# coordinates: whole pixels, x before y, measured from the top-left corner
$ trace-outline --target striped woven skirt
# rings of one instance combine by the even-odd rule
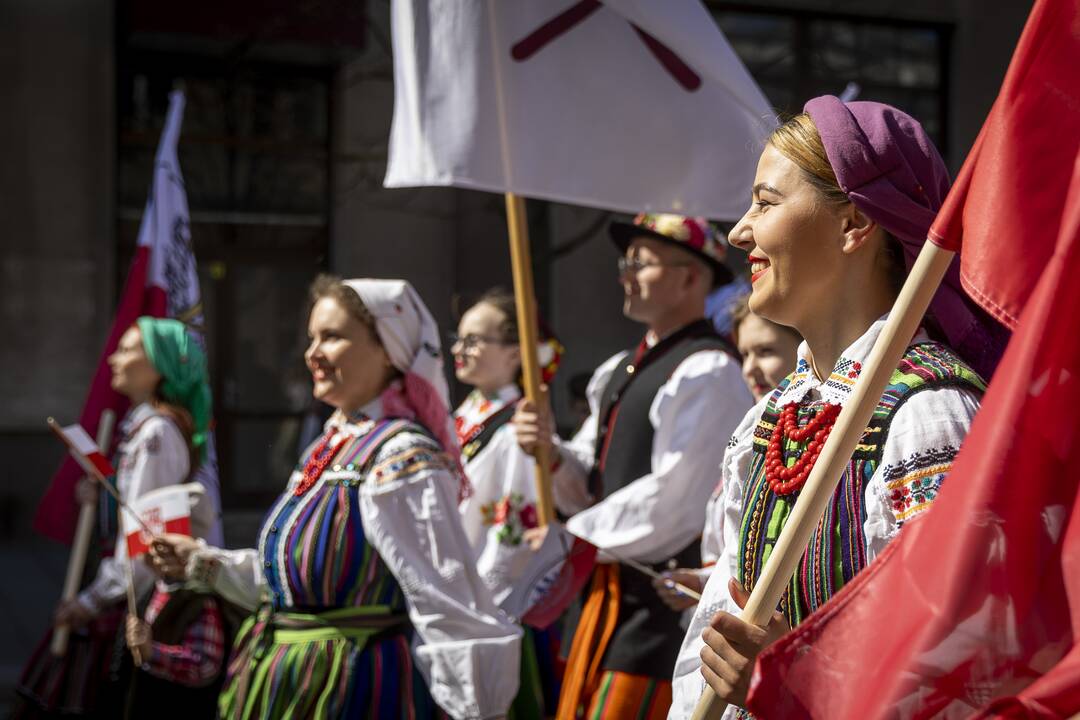
[[[555,625],[542,631],[523,625],[522,653],[519,677],[519,691],[509,711],[508,720],[543,720],[554,715],[557,708],[562,676],[562,664],[558,657],[561,629]]]
[[[126,611],[123,605],[118,604],[106,609],[82,631],[70,633],[67,653],[58,659],[51,654],[52,630],[48,631],[38,645],[23,671],[15,689],[23,702],[12,717],[43,717],[53,713],[60,715],[97,715],[108,717],[122,710],[126,678],[116,678],[118,653],[127,651],[121,646],[120,625]]]
[[[667,718],[672,699],[672,687],[670,682],[649,677],[613,671],[604,671],[601,676],[598,690],[593,694],[585,716],[586,720],[663,720]]]
[[[382,720],[446,718],[431,699],[423,679],[414,667],[410,651],[408,626],[398,617],[379,612],[381,607],[339,609],[318,615],[261,612],[248,618],[240,628],[228,669],[228,677],[219,700],[219,713],[225,720],[297,720],[309,718],[375,718]],[[383,615],[387,622],[369,622],[371,615]]]

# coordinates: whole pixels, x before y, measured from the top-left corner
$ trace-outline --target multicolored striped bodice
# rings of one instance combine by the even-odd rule
[[[350,435],[310,489],[298,496],[294,492],[309,458],[320,447],[318,442],[304,453],[286,490],[269,512],[260,533],[259,554],[274,609],[299,609],[315,611],[365,605],[385,605],[395,612],[404,612],[405,606],[401,588],[379,555],[366,539],[360,508],[360,492],[370,473],[375,455],[386,441],[404,430],[426,434],[417,424],[398,419],[383,419],[349,426]]]
[[[779,608],[793,627],[833,596],[867,564],[864,524],[866,520],[866,488],[880,464],[891,421],[899,407],[915,393],[940,387],[963,386],[982,392],[986,384],[945,346],[927,341],[911,346],[894,372],[832,498],[782,599]],[[783,381],[770,397],[753,435],[754,452],[749,466],[739,539],[739,580],[748,590],[752,590],[800,494],[777,495],[766,482],[765,461],[768,444],[782,409],[777,405],[794,374]],[[781,450],[785,467],[794,464],[813,438],[806,438],[801,443],[788,439]],[[823,408],[823,400],[799,404],[796,424],[802,428]]]

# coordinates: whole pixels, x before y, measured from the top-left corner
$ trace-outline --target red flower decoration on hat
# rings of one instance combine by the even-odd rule
[[[652,231],[678,243],[683,244],[720,262],[724,261],[725,249],[718,239],[714,227],[703,217],[689,217],[673,214],[641,213],[634,218],[634,225]]]

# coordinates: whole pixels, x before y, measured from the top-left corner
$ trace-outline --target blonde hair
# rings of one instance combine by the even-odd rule
[[[817,128],[807,113],[800,113],[778,127],[772,132],[767,142],[802,170],[808,180],[829,204],[843,204],[851,201],[840,187]]]
[[[823,200],[830,205],[843,205],[852,201],[841,188],[829,159],[819,132],[809,114],[804,112],[796,115],[775,129],[766,141],[799,168],[808,182],[816,189]],[[883,226],[884,239],[879,256],[887,269],[892,282],[894,293],[898,293],[907,272],[901,245]]]

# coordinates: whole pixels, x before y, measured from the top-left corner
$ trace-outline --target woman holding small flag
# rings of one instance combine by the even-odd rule
[[[462,523],[474,551],[479,576],[497,600],[508,595],[522,578],[531,555],[524,533],[538,525],[534,459],[525,453],[518,444],[511,420],[518,402],[523,396],[520,384],[521,365],[515,300],[512,294],[496,289],[488,291],[462,315],[452,350],[457,380],[474,388],[455,412],[455,427],[473,492],[461,502]],[[559,634],[556,627],[539,630],[527,627],[522,645],[521,688],[510,713],[513,720],[538,719],[554,714],[557,703],[560,677],[557,668]],[[551,383],[563,354],[562,345],[541,324],[538,354],[544,383]]]
[[[748,414],[736,431],[722,464],[722,552],[694,616],[675,667],[672,718],[689,718],[706,681],[733,714],[741,713],[755,659],[763,648],[826,602],[872,560],[910,519],[924,512],[934,500],[978,408],[984,384],[979,372],[990,373],[1003,345],[1002,331],[963,294],[955,266],[938,292],[921,330],[912,338],[769,625],[765,629],[749,625],[736,617],[764,566],[841,408],[847,402],[910,266],[950,185],[944,162],[918,122],[896,108],[873,102],[844,102],[830,95],[808,101],[804,112],[773,131],[760,158],[750,208],[729,235],[730,243],[749,253],[752,273],[751,309],[764,318],[796,329],[804,338],[794,370]]]
[[[115,484],[120,497],[128,504],[157,488],[184,483],[203,459],[212,409],[205,353],[179,320],[142,317],[122,335],[115,352],[108,357],[112,387],[131,400],[131,408],[121,425],[121,437],[115,460]],[[118,713],[124,690],[115,678],[108,678],[117,634],[126,611],[125,602],[129,583],[134,584],[134,596],[143,597],[154,584],[154,573],[142,563],[129,561],[124,534],[119,535],[117,507],[111,498],[102,495],[105,508],[100,535],[115,541],[111,557],[103,558],[91,583],[73,600],[61,603],[55,614],[56,625],[67,625],[83,635],[60,660],[49,654],[49,638],[41,644],[22,675],[18,690],[31,707],[47,712],[83,714]],[[83,481],[78,491],[83,496],[98,490],[90,481]]]
[[[223,718],[427,718],[437,712],[432,699],[455,719],[504,717],[515,695],[521,631],[500,613],[478,577],[456,506],[469,489],[458,460],[458,445],[451,425],[437,326],[413,287],[403,280],[341,280],[323,276],[313,286],[306,363],[313,377],[315,397],[337,408],[322,436],[303,454],[284,491],[267,514],[255,549],[227,551],[173,535],[161,538],[152,551],[156,566],[166,573],[181,572],[192,581],[254,611],[239,632],[218,707]]]
[[[232,628],[229,622],[230,610],[221,599],[203,589],[187,587],[182,577],[160,574],[156,579],[153,592],[141,601],[138,616],[128,615],[125,625],[125,638],[133,665],[123,716],[129,720],[145,718],[195,720],[217,718],[216,700],[220,689]],[[173,517],[179,509],[192,538],[206,538],[216,523],[216,510],[199,482],[161,488],[142,496],[139,505],[154,507],[162,517]]]

